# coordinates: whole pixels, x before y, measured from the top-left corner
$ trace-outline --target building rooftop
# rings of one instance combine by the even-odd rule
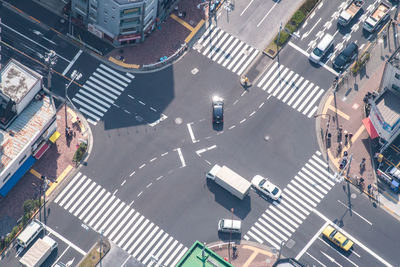
[[[176,267],[187,267],[198,266],[213,267],[217,266],[222,267],[234,267],[230,263],[226,261],[212,250],[206,247],[204,248],[203,244],[198,241],[196,241],[177,264]],[[204,258],[205,263],[203,266],[203,259]],[[204,249],[204,255],[203,254],[203,247]]]
[[[49,97],[45,96],[39,100],[33,100],[18,116],[9,126],[6,131],[0,129],[0,140],[1,144],[0,151],[0,172],[2,172],[20,153],[26,145],[29,145],[31,140],[35,138],[54,116],[56,112],[51,103]]]
[[[383,117],[384,121],[390,126],[393,127],[395,124],[400,118],[400,99],[399,95],[395,93],[390,90],[386,90],[376,101],[376,105],[380,112]]]
[[[13,60],[11,60],[4,68],[2,71],[1,76],[0,91],[6,96],[16,103],[20,102],[36,83],[40,82],[41,76],[33,71],[30,71],[22,65]]]

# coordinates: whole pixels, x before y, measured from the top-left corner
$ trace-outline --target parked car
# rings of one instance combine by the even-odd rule
[[[240,234],[241,232],[241,221],[237,220],[225,219],[221,219],[218,223],[218,231],[226,233]]]
[[[342,71],[344,70],[357,58],[358,54],[358,45],[354,42],[348,44],[344,50],[334,59],[333,63],[333,67],[337,70]]]
[[[278,200],[281,196],[282,192],[281,189],[280,189],[265,178],[259,175],[255,175],[257,176],[254,176],[251,182],[254,187],[268,197],[274,200]]]
[[[352,247],[354,243],[353,242],[334,227],[332,225],[328,225],[323,232],[323,235],[331,241],[336,245],[343,249],[343,250],[348,251]]]
[[[218,124],[223,123],[224,111],[224,101],[221,97],[215,96],[214,96],[212,100],[213,119],[213,123],[214,123]]]

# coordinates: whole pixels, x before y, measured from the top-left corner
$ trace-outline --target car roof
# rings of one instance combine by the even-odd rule
[[[266,182],[261,186],[270,192],[272,192],[275,188],[277,186],[273,185],[270,181],[267,180],[269,179],[266,179]]]
[[[352,42],[353,43],[348,44],[344,50],[343,49],[342,54],[345,54],[343,55],[349,56],[354,50],[358,49],[358,45],[356,43]]]

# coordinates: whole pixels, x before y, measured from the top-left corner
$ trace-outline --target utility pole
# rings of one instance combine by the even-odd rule
[[[231,260],[231,255],[230,251],[231,247],[231,243],[232,231],[230,231],[230,234],[228,246],[228,261],[230,264]],[[234,208],[231,208],[231,223],[232,223],[231,227],[233,227],[233,218]]]
[[[69,86],[76,80],[79,80],[82,76],[82,74],[75,70],[74,70],[71,75],[71,79],[72,78],[69,83],[65,85],[65,104],[64,102],[65,110],[65,118],[66,136],[67,134],[68,125],[67,122],[67,99],[72,105],[72,103],[68,97],[68,94],[67,94]]]

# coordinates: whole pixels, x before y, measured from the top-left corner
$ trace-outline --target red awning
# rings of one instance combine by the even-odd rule
[[[39,151],[38,149],[34,156],[36,159],[40,159],[42,155],[46,152],[49,147],[50,146],[46,143],[45,143],[40,147]]]
[[[375,139],[375,138],[379,137],[379,135],[376,130],[374,126],[369,118],[366,118],[362,120],[363,123],[367,131],[368,132],[371,139]]]

